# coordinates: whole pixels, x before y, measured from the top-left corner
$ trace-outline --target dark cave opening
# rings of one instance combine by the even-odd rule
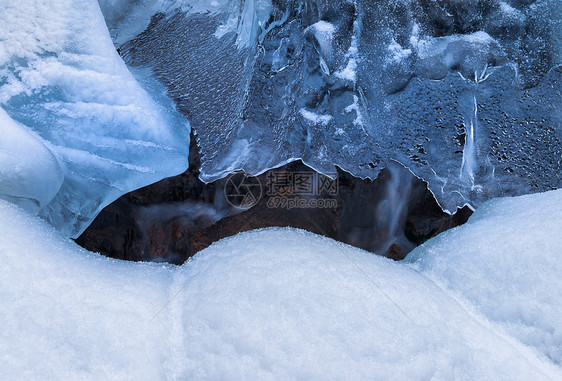
[[[374,180],[358,178],[338,168],[332,178],[317,172],[299,160],[252,177],[238,172],[207,185],[198,179],[200,159],[195,139],[191,140],[189,169],[181,174],[126,194],[107,206],[76,241],[81,247],[114,258],[135,261],[157,261],[181,264],[196,253],[223,238],[248,230],[270,227],[290,227],[299,228],[337,240],[395,260],[401,260],[414,248],[437,234],[466,222],[473,210],[466,206],[461,208],[453,215],[443,212],[425,183],[400,164],[392,162]]]

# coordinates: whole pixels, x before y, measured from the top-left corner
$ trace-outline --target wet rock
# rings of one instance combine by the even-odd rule
[[[241,232],[264,227],[287,226],[307,230],[397,260],[403,259],[415,246],[443,231],[465,222],[471,210],[465,210],[452,216],[443,212],[427,188],[427,184],[412,175],[407,169],[396,163],[381,172],[377,180],[360,179],[338,168],[333,178],[320,174],[298,160],[255,177],[246,177],[242,174],[233,175],[210,184],[205,184],[198,179],[198,162],[197,147],[192,145],[189,170],[181,175],[167,179],[125,195],[104,209],[89,228],[76,241],[85,248],[116,258],[138,261],[164,261],[179,264],[216,241]]]

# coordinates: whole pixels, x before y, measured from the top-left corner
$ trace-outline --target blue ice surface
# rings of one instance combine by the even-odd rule
[[[322,2],[278,1],[263,7],[264,1],[217,1],[217,9],[198,9],[199,2],[184,0],[181,7],[163,7],[155,10],[147,28],[129,41],[118,43],[128,65],[153,68],[176,102],[179,110],[189,115],[202,153],[201,179],[212,181],[240,168],[255,174],[298,157],[321,172],[332,173],[335,164],[357,176],[374,178],[393,159],[407,166],[414,174],[426,180],[442,207],[450,212],[467,203],[475,207],[490,198],[553,189],[562,185],[562,99],[560,95],[562,36],[559,0],[539,0],[533,3],[489,0],[484,10],[480,2],[444,1],[440,8],[433,2],[424,0],[376,3],[367,0]],[[251,25],[252,33],[241,33],[242,25]],[[255,8],[263,12],[245,12]]]
[[[64,175],[64,179],[58,191],[46,205],[40,205],[39,214],[67,236],[76,237],[85,229],[101,209],[121,195],[169,176],[179,174],[187,168],[190,125],[167,97],[165,88],[154,79],[150,70],[136,70],[136,76],[132,75],[118,54],[112,42],[97,0],[61,0],[47,6],[24,0],[0,14],[0,20],[7,30],[14,30],[9,39],[0,42],[0,105],[14,121],[34,135],[56,158]],[[30,152],[36,148],[29,146]]]

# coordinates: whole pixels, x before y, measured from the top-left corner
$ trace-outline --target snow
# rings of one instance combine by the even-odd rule
[[[252,231],[219,241],[179,267],[149,263],[129,263],[105,258],[80,248],[37,217],[0,199],[0,255],[3,261],[0,270],[0,371],[5,379],[344,379],[417,379],[526,380],[561,379],[562,373],[555,348],[560,348],[555,316],[560,316],[562,298],[560,294],[562,190],[544,194],[494,201],[483,206],[469,223],[424,244],[410,256],[411,263],[397,263],[317,235],[297,230],[280,228]]]
[[[335,75],[337,77],[351,82],[354,83],[356,82],[356,78],[357,62],[355,58],[350,58],[347,63],[346,67],[341,70],[336,72]]]
[[[303,108],[300,111],[301,116],[307,121],[315,125],[320,125],[325,126],[334,118],[330,115],[327,115],[317,114]]]
[[[336,29],[333,24],[330,23],[323,20],[321,20],[310,26],[315,29],[316,29],[317,33],[325,34],[328,39],[332,39],[334,33]]]
[[[0,30],[0,66],[6,65],[13,57],[24,58],[29,58],[48,51],[59,51],[63,49],[64,42],[67,37],[68,31],[67,25],[69,9],[71,4],[71,0],[54,0],[49,2],[41,1],[36,2],[28,1],[8,2],[4,1],[0,6],[0,19],[2,23]]]
[[[356,95],[354,95],[353,98],[354,99],[353,103],[347,106],[344,110],[347,113],[354,112],[356,113],[356,117],[353,122],[353,125],[364,126],[363,116],[362,116],[361,112],[361,108],[359,104],[359,97]]]
[[[526,17],[522,14],[522,12],[513,7],[509,4],[504,1],[499,1],[500,6],[500,10],[505,14],[511,17],[516,18],[522,18]]]
[[[161,341],[167,334],[165,327],[147,323],[154,312],[151,307],[167,297],[165,286],[169,278],[169,270],[164,267],[113,261],[81,249],[38,218],[0,201],[1,226],[0,251],[2,262],[0,269],[0,317],[2,324],[0,331],[0,370],[4,380],[27,379],[104,379],[108,377],[115,379],[157,379],[163,377],[158,365],[166,361],[166,348]]]
[[[559,321],[562,313],[562,190],[535,195],[493,200],[479,208],[466,225],[461,228],[446,232],[410,253],[407,260],[413,261],[419,271],[455,295],[469,301],[475,309],[492,321],[498,323],[506,333],[535,348],[560,366],[562,362],[562,326]]]
[[[77,237],[102,208],[123,194],[185,170],[189,143],[189,125],[166,96],[163,86],[157,83],[146,70],[136,79],[127,68],[115,50],[97,2],[93,0],[63,0],[41,1],[23,0],[15,2],[2,2],[0,14],[0,105],[9,117],[1,116],[0,123],[15,125],[33,135],[33,139],[27,139],[29,146],[19,146],[18,152],[29,151],[29,158],[21,155],[13,157],[10,166],[22,165],[30,168],[32,160],[39,170],[49,166],[54,177],[61,169],[65,177],[62,186],[53,179],[43,195],[28,192],[29,186],[12,182],[11,189],[0,189],[1,193],[21,198],[26,205],[49,221],[67,236]],[[29,176],[22,178],[22,182],[32,182],[37,178],[28,171]],[[57,186],[61,186],[56,195],[51,194]],[[38,197],[37,202],[28,203],[29,199]],[[111,2],[115,6],[124,5],[120,2]]]
[[[398,43],[393,39],[392,38],[392,42],[388,45],[388,49],[390,56],[390,60],[396,63],[401,61],[411,56],[413,50],[409,49],[405,49]]]
[[[334,73],[335,76],[341,79],[349,81],[355,84],[357,79],[356,77],[358,54],[358,40],[359,28],[358,23],[356,20],[353,25],[353,29],[354,33],[351,38],[351,43],[345,56],[348,60],[346,66],[342,69]]]

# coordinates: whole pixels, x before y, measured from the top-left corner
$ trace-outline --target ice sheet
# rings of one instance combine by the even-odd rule
[[[329,174],[335,164],[358,176],[375,178],[391,159],[401,162],[426,181],[446,211],[468,203],[475,207],[492,197],[530,193],[560,187],[562,180],[562,111],[560,53],[560,3],[556,0],[540,0],[532,2],[491,0],[461,1],[398,0],[374,3],[366,0],[317,2],[281,0],[260,8],[261,1],[217,2],[215,10],[198,11],[198,2],[186,0],[178,8],[160,7],[143,33],[121,46],[128,64],[155,68],[183,113],[187,114],[198,135],[202,156],[201,178],[208,182],[223,176],[233,169],[232,157],[238,157],[234,167],[256,174],[296,156]],[[251,25],[253,33],[240,33],[241,25]],[[311,123],[313,115],[322,116],[322,121]],[[252,13],[244,9],[263,9]]]

